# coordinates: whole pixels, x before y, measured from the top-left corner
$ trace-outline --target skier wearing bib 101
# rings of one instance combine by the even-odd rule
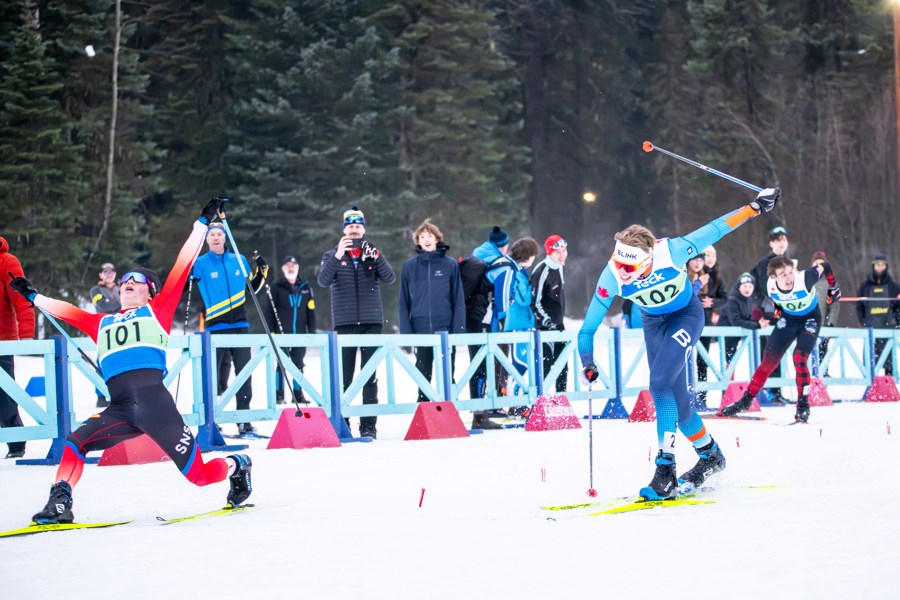
[[[807,423],[810,412],[807,394],[810,378],[807,362],[809,354],[815,347],[822,320],[815,285],[824,276],[829,284],[827,299],[829,304],[839,300],[841,293],[829,262],[823,262],[812,268],[796,272],[793,261],[785,255],[772,258],[767,267],[768,280],[766,291],[781,311],[781,315],[775,323],[775,327],[765,346],[762,359],[741,399],[721,409],[720,414],[730,416],[749,408],[753,399],[760,390],[792,342],[796,341],[793,359],[795,368],[798,397],[795,421]]]
[[[226,501],[232,506],[241,505],[251,494],[251,460],[245,455],[239,454],[204,462],[190,430],[184,422],[163,382],[166,371],[166,349],[172,321],[191,267],[203,244],[209,224],[218,215],[224,215],[223,198],[215,198],[207,203],[180,252],[162,290],[158,275],[148,269],[137,268],[125,273],[118,282],[122,310],[114,314],[88,313],[66,302],[39,295],[31,282],[22,277],[16,277],[10,285],[36,306],[80,329],[97,343],[100,369],[110,391],[110,406],[100,413],[93,415],[68,436],[47,505],[32,518],[35,524],[72,523],[72,489],[82,474],[87,451],[106,449],[124,441],[146,433],[168,454],[185,477],[194,484],[201,486],[221,481],[229,476],[231,486]]]
[[[650,370],[649,388],[656,408],[659,450],[656,460],[656,471],[649,485],[640,490],[639,495],[648,500],[675,498],[681,483],[683,491],[699,486],[711,475],[725,468],[725,459],[717,444],[707,432],[701,419],[691,406],[685,368],[704,327],[703,307],[688,281],[684,263],[752,218],[773,208],[780,195],[779,187],[762,190],[753,202],[714,221],[683,237],[656,239],[648,229],[639,225],[633,225],[615,235],[616,245],[611,258],[601,274],[578,337],[578,347],[585,379],[589,382],[596,381],[599,375],[593,356],[595,334],[616,295],[631,301],[641,310],[645,344]],[[674,451],[676,425],[692,443],[701,460],[691,469],[677,478]]]

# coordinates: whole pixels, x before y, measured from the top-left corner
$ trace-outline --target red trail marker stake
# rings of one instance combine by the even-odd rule
[[[419,506],[420,509],[422,506],[425,492],[425,488],[422,488],[421,491],[420,498],[418,506]]]

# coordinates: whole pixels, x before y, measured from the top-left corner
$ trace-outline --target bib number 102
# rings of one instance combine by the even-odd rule
[[[649,300],[645,299],[644,294],[635,295],[634,297],[642,306],[658,305],[674,298],[677,294],[678,288],[673,284],[668,284],[664,286],[663,290],[655,289],[647,293]]]
[[[111,327],[105,330],[107,347],[112,347],[114,341],[116,346],[122,346],[127,344],[130,336],[129,327],[127,324],[122,324],[115,328],[114,333]],[[134,331],[135,339],[136,343],[141,341],[139,323],[133,320],[131,324]]]

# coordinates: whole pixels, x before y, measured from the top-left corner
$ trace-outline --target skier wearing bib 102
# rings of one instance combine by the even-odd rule
[[[47,505],[32,518],[35,524],[72,523],[72,489],[82,474],[86,452],[104,449],[146,433],[165,451],[188,480],[199,486],[231,479],[227,502],[234,507],[243,503],[251,493],[251,460],[245,455],[239,454],[204,462],[190,430],[184,422],[163,382],[166,371],[166,349],[172,321],[191,267],[201,248],[210,222],[218,215],[224,215],[223,198],[215,198],[207,203],[177,258],[164,286],[153,271],[143,268],[129,270],[118,280],[122,310],[114,314],[88,313],[66,302],[39,295],[31,282],[23,277],[16,277],[10,285],[36,306],[80,329],[97,343],[99,364],[110,394],[110,406],[100,413],[93,415],[68,436]]]
[[[807,359],[815,346],[822,320],[815,285],[824,276],[829,284],[827,299],[829,304],[839,300],[841,293],[830,265],[825,261],[812,268],[796,272],[793,261],[784,254],[771,259],[767,267],[768,281],[765,290],[782,312],[776,323],[775,327],[764,348],[762,360],[752,377],[747,389],[738,401],[721,409],[720,414],[730,416],[749,408],[753,399],[760,390],[792,342],[796,341],[793,359],[795,368],[798,397],[795,421],[807,423],[810,412],[807,391],[810,381]]]
[[[640,490],[639,495],[648,500],[668,499],[677,496],[681,483],[683,491],[699,486],[711,475],[725,468],[725,458],[691,405],[686,378],[686,367],[704,327],[703,307],[688,281],[684,263],[752,218],[773,208],[780,195],[779,187],[762,190],[753,202],[714,221],[683,237],[656,239],[648,229],[639,225],[633,225],[615,235],[616,245],[611,258],[601,274],[578,337],[578,347],[585,380],[595,382],[599,375],[593,356],[595,334],[616,295],[631,301],[641,310],[645,344],[650,370],[649,388],[656,408],[659,450],[656,460],[656,471],[649,485]],[[691,469],[677,478],[674,451],[676,425],[692,443],[701,460]]]

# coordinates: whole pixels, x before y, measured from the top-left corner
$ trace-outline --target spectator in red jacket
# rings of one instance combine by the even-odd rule
[[[16,257],[9,253],[9,245],[4,238],[0,237],[0,290],[0,340],[25,340],[34,338],[35,326],[34,310],[28,301],[10,288],[9,284],[13,277],[25,277],[20,263]],[[23,425],[18,409],[18,404],[4,391],[0,388],[0,427],[14,427]],[[7,459],[23,457],[25,450],[25,442],[9,442]],[[10,355],[0,355],[0,367],[14,378],[14,356]]]

